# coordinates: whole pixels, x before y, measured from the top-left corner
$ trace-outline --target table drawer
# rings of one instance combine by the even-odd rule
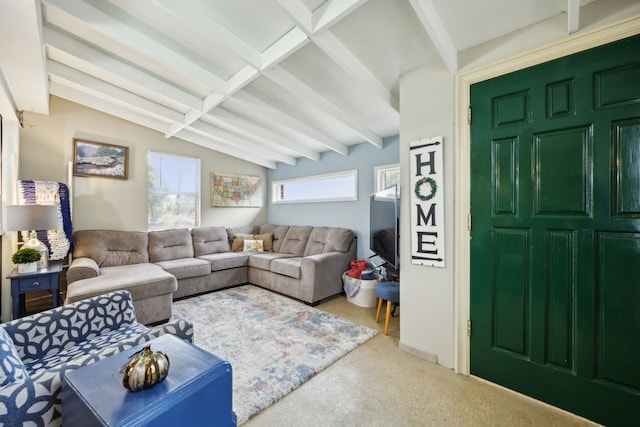
[[[30,278],[19,279],[19,288],[20,292],[28,292],[33,291],[51,289],[51,277],[47,275],[47,276],[34,277]]]

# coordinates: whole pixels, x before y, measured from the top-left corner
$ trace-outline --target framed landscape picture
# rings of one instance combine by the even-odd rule
[[[96,177],[101,177],[127,180],[128,174],[128,147],[78,139],[74,139],[73,172],[73,176]]]
[[[220,174],[213,172],[211,175],[212,182],[211,193],[211,206],[216,207],[262,207],[262,198],[261,177],[255,176]]]

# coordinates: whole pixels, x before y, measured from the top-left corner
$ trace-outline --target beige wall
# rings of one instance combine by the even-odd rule
[[[162,134],[62,99],[52,96],[49,115],[24,112],[24,127],[20,129],[17,122],[4,122],[2,156],[2,196],[3,216],[6,205],[16,204],[16,179],[51,180],[68,184],[72,190],[73,220],[74,230],[98,228],[128,230],[147,230],[147,151],[157,151],[201,158],[201,226],[215,225],[234,226],[266,223],[267,219],[266,197],[267,181],[265,168],[175,138],[165,139]],[[73,153],[73,138],[82,138],[130,147],[128,181],[102,178],[72,177],[69,183],[69,166]],[[210,172],[235,173],[261,176],[263,180],[263,196],[265,201],[262,208],[211,208],[210,203]],[[2,250],[2,295],[1,318],[3,322],[11,319],[10,281],[6,277],[13,267],[9,257],[16,249],[17,232],[4,231]]]
[[[167,139],[160,133],[56,97],[52,96],[49,116],[25,112],[25,124],[20,133],[20,152],[19,179],[48,180],[69,183],[68,169],[73,153],[73,138],[81,138],[129,147],[129,168],[127,180],[87,177],[72,177],[71,183],[74,230],[100,228],[126,230],[147,230],[147,151],[155,151],[201,158],[201,226],[218,225],[232,226],[265,223],[266,219],[266,168],[174,138]],[[263,180],[263,192],[265,203],[262,208],[214,208],[210,206],[210,175],[214,171],[220,173],[236,173],[261,176]]]

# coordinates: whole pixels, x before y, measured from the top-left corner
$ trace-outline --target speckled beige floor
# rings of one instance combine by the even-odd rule
[[[391,320],[388,337],[382,334],[384,311],[379,324],[375,323],[375,308],[362,308],[348,302],[341,296],[322,304],[318,308],[380,330],[379,334],[345,356],[291,393],[243,425],[249,427],[272,426],[331,426],[510,426],[592,426],[596,425],[585,420],[472,377],[458,375],[449,369],[421,359],[398,349],[399,335],[399,313]]]

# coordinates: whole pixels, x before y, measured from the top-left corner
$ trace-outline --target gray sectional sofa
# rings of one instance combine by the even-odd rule
[[[350,261],[356,258],[357,239],[351,230],[333,227],[293,226],[267,224],[240,228],[210,227],[143,232],[107,230],[81,230],[74,233],[73,260],[66,274],[67,284],[66,304],[117,290],[124,289],[131,293],[138,320],[145,324],[160,322],[172,317],[172,300],[245,283],[251,283],[311,304],[342,292],[341,274],[349,269]],[[244,251],[243,242],[249,240],[260,241],[264,251]]]

